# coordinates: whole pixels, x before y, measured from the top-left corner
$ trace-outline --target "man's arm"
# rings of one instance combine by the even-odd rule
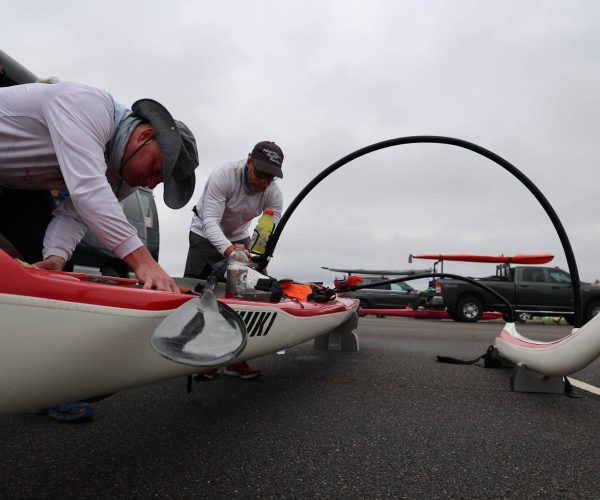
[[[175,282],[162,268],[153,258],[146,247],[142,246],[125,256],[123,259],[128,266],[132,268],[139,282],[143,284],[145,289],[180,292]],[[65,259],[59,256],[51,255],[42,261],[33,265],[42,269],[61,270],[65,264]]]
[[[200,217],[203,231],[206,237],[210,242],[219,252],[227,257],[231,252],[232,245],[223,232],[220,225],[227,202],[227,193],[228,189],[227,180],[222,171],[216,171],[211,174],[206,185],[203,202],[202,213]]]
[[[100,238],[107,248],[125,261],[134,271],[139,281],[143,283],[145,288],[172,291],[178,291],[175,283],[152,257],[137,235],[137,231],[127,220],[114,194],[106,176],[106,165],[104,155],[104,148],[112,132],[113,114],[112,101],[108,95],[85,89],[66,97],[67,102],[58,99],[44,108],[44,113],[66,186],[71,196],[72,210],[77,214],[76,219],[81,220]],[[78,223],[74,218],[58,216],[53,222],[54,226],[48,228],[46,235],[53,241],[61,241],[65,251],[47,248],[44,252],[45,260],[40,263],[41,267],[62,268],[64,258],[69,257],[74,247],[72,243],[76,238],[61,237],[61,224],[74,227]]]
[[[51,256],[56,256],[62,258],[64,262],[70,258],[77,244],[81,241],[85,234],[87,227],[83,222],[74,207],[70,198],[66,198],[53,212],[53,216],[46,230],[43,244],[44,248],[43,252],[44,260]]]
[[[65,230],[77,232],[76,226],[81,226],[81,221],[97,235],[107,248],[122,258],[142,246],[136,230],[127,220],[115,196],[106,176],[107,167],[104,155],[105,146],[112,134],[113,120],[113,102],[109,95],[97,90],[81,87],[58,97],[45,105],[43,111],[60,167],[61,173],[70,196],[69,203],[55,211],[55,219],[49,226],[46,235],[50,240],[44,252],[44,259],[52,254],[68,258],[75,247],[71,243],[73,237],[64,236]],[[58,241],[57,246],[52,243]],[[84,230],[79,238],[83,237]]]
[[[162,268],[154,259],[146,247],[142,246],[124,257],[123,259],[127,265],[131,267],[134,271],[138,280],[144,285],[144,289],[151,289],[175,292],[180,292],[175,282]]]

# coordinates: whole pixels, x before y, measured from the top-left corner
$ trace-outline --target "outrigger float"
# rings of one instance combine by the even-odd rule
[[[328,348],[330,340],[343,350],[358,350],[358,340],[353,330],[357,323],[358,301],[340,298],[323,303],[292,301],[268,302],[268,295],[247,300],[218,298],[219,309],[226,321],[216,325],[207,320],[205,333],[209,344],[199,346],[195,333],[181,346],[180,353],[191,353],[188,359],[172,360],[168,352],[157,353],[151,344],[152,336],[168,318],[176,318],[186,306],[200,300],[197,295],[143,290],[135,280],[26,268],[0,250],[0,404],[0,414],[9,414],[44,408],[65,402],[113,393],[128,388],[201,372],[208,369],[265,355],[314,339],[316,348]],[[223,325],[232,327],[227,342],[217,341]],[[235,317],[243,319],[242,327],[235,329]],[[217,296],[223,290],[216,288]],[[234,314],[222,314],[232,310]]]
[[[556,341],[546,342],[529,339],[519,334],[514,323],[507,323],[494,342],[494,347],[502,359],[506,360],[514,365],[514,369],[511,379],[511,388],[516,391],[525,392],[538,392],[555,393],[570,392],[570,386],[566,377],[581,370],[597,359],[600,355],[600,315],[596,315],[580,328],[574,328],[570,334]]]
[[[511,380],[511,388],[516,391],[529,392],[543,392],[560,393],[565,392],[566,377],[584,368],[600,356],[600,318],[595,317],[579,328],[574,328],[570,334],[559,340],[547,342],[528,339],[519,333],[514,322],[507,322],[496,338],[493,347],[504,364],[511,364],[515,366]],[[411,255],[408,260],[421,259],[435,260],[437,264],[446,261],[479,262],[487,263],[537,265],[548,263],[555,257],[551,254],[525,254],[510,256],[473,255],[469,254],[425,254],[423,255]]]

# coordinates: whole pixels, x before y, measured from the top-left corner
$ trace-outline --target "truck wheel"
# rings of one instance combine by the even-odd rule
[[[465,297],[458,302],[456,311],[456,315],[459,321],[468,322],[477,322],[481,317],[483,310],[483,306],[480,300],[474,297]]]
[[[592,300],[587,306],[585,312],[585,317],[584,319],[586,323],[596,315],[600,313],[600,300]]]
[[[530,313],[524,312],[520,312],[516,314],[516,318],[518,322],[523,323],[524,323],[531,319],[532,317]]]

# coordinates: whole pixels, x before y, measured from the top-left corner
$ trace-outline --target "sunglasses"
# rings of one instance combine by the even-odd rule
[[[143,148],[146,144],[155,139],[155,137],[150,137],[147,139],[140,145],[127,157],[122,161],[121,166],[121,171],[125,165]]]
[[[277,177],[273,176],[274,175],[267,174],[262,172],[257,169],[256,168],[254,164],[252,164],[253,168],[254,175],[260,180],[270,182],[277,180]]]

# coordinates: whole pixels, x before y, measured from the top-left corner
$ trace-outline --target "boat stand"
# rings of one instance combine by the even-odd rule
[[[325,334],[315,338],[313,344],[313,348],[317,350],[328,350],[351,351],[355,352],[359,351],[359,344],[358,337],[355,331],[354,331],[358,323],[358,316],[355,312],[343,323],[333,330]]]
[[[560,376],[546,376],[530,370],[522,363],[518,363],[514,368],[511,377],[511,390],[517,392],[547,393],[558,394],[564,394],[568,392],[564,377]]]

